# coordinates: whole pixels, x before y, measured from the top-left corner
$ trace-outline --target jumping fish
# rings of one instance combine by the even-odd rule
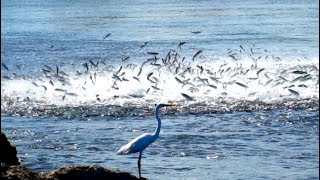
[[[74,93],[67,92],[66,95],[73,96],[78,96],[76,95],[78,94]]]
[[[122,67],[121,65],[119,69],[115,74],[116,75],[118,75],[122,69]]]
[[[2,78],[10,80],[11,78],[10,77],[5,75],[6,76],[1,76]]]
[[[259,73],[260,73],[264,70],[266,69],[264,68],[260,68],[262,69],[258,70],[256,74],[259,75]]]
[[[21,66],[22,65],[16,65],[16,66],[20,72]]]
[[[105,39],[111,35],[111,33],[107,33],[109,34],[105,35],[103,39]]]
[[[160,90],[161,89],[155,86],[150,86],[156,90]]]
[[[266,85],[270,84],[273,80],[274,79],[271,79],[267,81],[265,85]]]
[[[220,83],[220,82],[217,78],[209,76],[211,77],[208,77],[218,83]]]
[[[202,74],[204,70],[203,66],[201,66],[197,65],[197,66],[200,70],[200,74]]]
[[[244,52],[245,50],[242,46],[241,44],[240,47]]]
[[[299,96],[299,93],[296,91],[291,89],[287,89],[294,95]]]
[[[93,65],[96,69],[97,67],[99,62],[96,63],[96,64],[91,60],[88,61],[92,64],[92,67]]]
[[[237,60],[234,55],[229,55],[229,57],[230,57],[234,60],[236,61]]]
[[[155,63],[153,63],[149,64],[157,67],[161,67],[161,64]]]
[[[194,99],[188,95],[187,94],[181,93],[181,95],[185,98],[190,101],[193,101]]]
[[[53,70],[50,66],[46,65],[43,65],[51,71],[53,71]]]
[[[213,88],[216,89],[217,89],[217,86],[209,84],[208,86]]]
[[[291,73],[298,74],[306,74],[308,73],[303,71],[297,70],[295,71],[294,71]]]
[[[47,73],[50,73],[51,71],[46,69],[42,69],[42,73],[43,71],[47,76]]]
[[[122,81],[122,79],[118,76],[115,74],[111,77],[114,79],[119,80],[117,81]]]
[[[303,84],[299,84],[298,87],[302,87],[306,88],[309,87]]]
[[[59,69],[57,65],[56,67],[56,73],[57,77],[59,73]]]
[[[139,78],[137,77],[132,77],[135,79],[139,82],[140,82]]]
[[[301,81],[305,81],[311,79],[311,75],[309,74],[306,75],[301,78]]]
[[[142,48],[145,46],[147,46],[145,45],[149,42],[145,42],[139,47]]]
[[[9,70],[9,69],[3,62],[2,65],[8,72]]]
[[[54,86],[54,84],[52,80],[49,81],[52,86]]]
[[[154,52],[146,52],[150,55],[154,55],[155,56],[159,54],[160,53]]]
[[[39,85],[37,83],[33,82],[31,82],[34,86],[39,87]]]
[[[92,75],[88,76],[90,77],[92,83],[95,84],[94,80],[93,79]]]
[[[187,42],[180,42],[177,47],[177,48],[181,49],[181,46],[185,44]]]
[[[291,81],[291,82],[295,82],[300,80],[305,76],[300,76],[296,78]]]
[[[194,55],[192,59],[193,62],[194,60],[197,56],[199,56],[200,53],[202,53],[202,50],[198,50],[200,51],[197,51]]]
[[[251,53],[254,54],[253,50],[254,49],[250,48]]]
[[[289,81],[287,79],[281,76],[278,77],[284,81]]]
[[[242,87],[247,88],[249,87],[241,83],[237,82],[235,82],[236,84]]]
[[[127,56],[125,57],[121,57],[122,61],[123,62],[127,61],[130,57],[131,56]]]
[[[46,92],[47,88],[47,87],[43,85],[41,85],[45,90]]]
[[[122,76],[122,81],[129,81],[129,79],[127,79],[123,77]]]
[[[175,69],[175,74],[178,74],[180,68],[180,64],[179,62],[179,67],[178,65]]]
[[[137,75],[138,76],[141,74],[142,70],[141,66]]]
[[[193,31],[190,33],[196,34],[200,34],[202,32],[200,31]]]
[[[89,71],[89,68],[87,63],[84,63],[81,65],[85,67],[87,72]]]
[[[147,76],[148,81],[151,75],[152,77],[153,72],[149,73]]]
[[[62,92],[66,92],[66,90],[58,88],[53,89],[56,91]]]
[[[184,84],[179,78],[175,77],[175,80],[180,83],[183,84]]]

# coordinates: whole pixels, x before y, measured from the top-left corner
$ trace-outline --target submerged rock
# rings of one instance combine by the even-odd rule
[[[17,152],[15,147],[13,145],[12,147],[10,143],[7,139],[7,138],[3,132],[1,132],[0,139],[0,153],[1,151],[0,162],[3,163],[4,163],[8,165],[18,165],[20,164],[16,155],[17,155]]]

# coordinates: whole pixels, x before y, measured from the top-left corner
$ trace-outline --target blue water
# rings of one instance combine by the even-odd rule
[[[138,175],[137,162],[138,154],[116,156],[117,150],[130,140],[146,132],[152,133],[156,127],[153,109],[155,104],[161,102],[174,102],[176,107],[161,110],[162,127],[159,139],[144,151],[142,161],[142,176],[152,179],[319,179],[319,3],[315,1],[227,1],[137,1],[133,2],[119,1],[60,1],[56,2],[38,1],[7,1],[1,3],[1,129],[16,147],[22,165],[42,171],[48,171],[70,164],[94,164],[126,171]],[[179,47],[179,42],[186,42]],[[154,55],[149,52],[159,53]]]

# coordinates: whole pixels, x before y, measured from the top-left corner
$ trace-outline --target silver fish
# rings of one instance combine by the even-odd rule
[[[193,101],[194,99],[188,95],[187,94],[181,93],[181,95],[185,98],[190,101]]]
[[[287,89],[294,95],[299,96],[299,93],[296,91],[291,89]]]
[[[192,59],[193,62],[195,58],[200,55],[201,52],[202,54],[202,50],[198,50],[200,51],[197,51],[194,55]]]

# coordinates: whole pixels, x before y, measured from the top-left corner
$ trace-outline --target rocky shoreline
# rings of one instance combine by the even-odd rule
[[[1,175],[1,179],[12,179],[16,180],[23,179],[29,179],[66,180],[72,179],[83,180],[88,180],[93,179],[100,180],[104,179],[127,180],[134,180],[139,178],[130,174],[130,173],[112,169],[107,169],[101,166],[95,165],[73,165],[67,166],[54,170],[45,173],[41,173],[26,167],[21,166],[16,155],[17,155],[16,147],[11,146],[4,133],[1,132],[0,141],[0,150],[1,154],[0,159],[1,165],[0,169]]]

